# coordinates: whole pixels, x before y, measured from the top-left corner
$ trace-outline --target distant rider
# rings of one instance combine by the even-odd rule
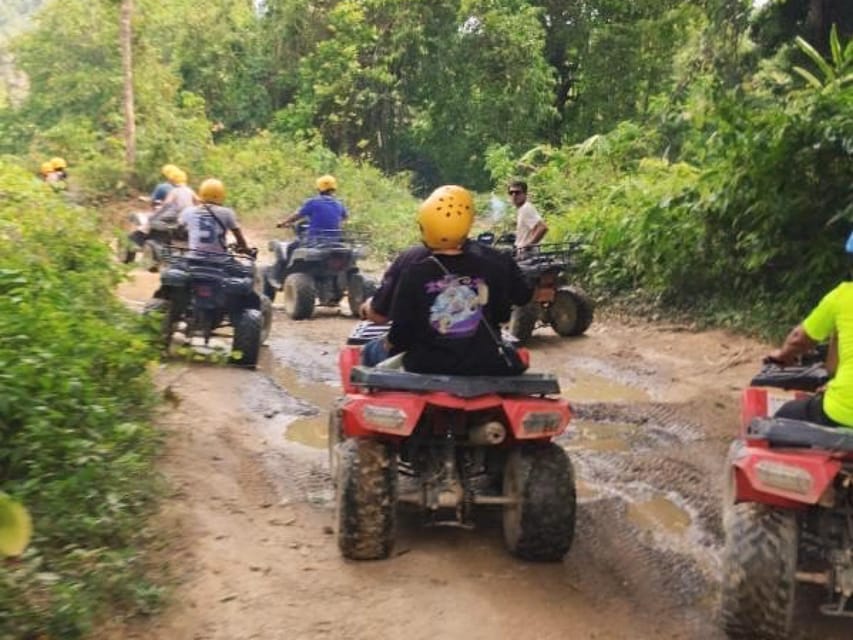
[[[161,173],[166,180],[157,184],[150,195],[151,202],[155,202],[162,203],[175,186],[169,181],[180,170],[175,164],[165,164],[161,169]]]
[[[514,180],[509,184],[508,193],[512,202],[517,209],[516,239],[515,248],[522,251],[538,244],[547,232],[548,228],[542,217],[528,198],[528,186],[526,182],[519,180]]]
[[[231,231],[236,239],[239,250],[248,254],[249,249],[236,218],[236,214],[232,209],[222,206],[226,193],[222,182],[213,178],[203,181],[198,191],[199,205],[186,208],[180,213],[179,223],[187,227],[189,238],[189,250],[208,253],[225,253],[227,248],[227,232]]]
[[[340,200],[335,197],[338,182],[332,175],[324,175],[316,180],[317,195],[305,201],[297,212],[282,220],[277,227],[291,226],[300,219],[307,219],[308,223],[307,235],[305,241],[309,244],[325,241],[336,242],[340,241],[342,223],[348,216],[347,209]]]
[[[420,206],[417,218],[426,251],[417,252],[413,249],[406,252],[408,263],[399,275],[390,312],[391,328],[384,343],[390,355],[403,352],[403,363],[407,371],[463,375],[507,375],[520,373],[524,368],[513,348],[500,341],[500,323],[508,321],[512,305],[525,305],[530,299],[532,292],[514,261],[506,254],[467,240],[474,215],[473,199],[466,189],[455,185],[439,187]]]
[[[853,280],[848,272],[848,278],[828,293],[803,321],[790,332],[781,348],[773,350],[766,358],[788,366],[797,358],[815,347],[818,343],[831,338],[829,355],[827,359],[830,373],[834,367],[834,375],[824,391],[805,398],[792,400],[781,406],[774,416],[806,421],[829,426],[853,427]],[[853,232],[846,241],[846,252],[853,260]]]
[[[152,217],[152,221],[156,220],[166,224],[170,224],[176,222],[184,210],[194,205],[198,200],[196,193],[189,187],[187,174],[179,168],[175,167],[166,177],[173,188],[168,193],[162,204]]]

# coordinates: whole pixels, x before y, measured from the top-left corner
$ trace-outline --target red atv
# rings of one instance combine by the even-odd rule
[[[725,547],[723,557],[722,598],[722,623],[730,637],[780,639],[789,637],[797,581],[825,585],[828,601],[820,609],[826,615],[853,617],[853,429],[825,427],[806,422],[770,417],[786,401],[813,392],[829,378],[820,361],[792,368],[768,364],[744,392],[742,406],[742,425],[739,438],[732,444],[727,461],[728,477],[724,503]]]
[[[397,502],[415,505],[424,511],[428,524],[471,527],[475,505],[502,506],[504,540],[511,553],[528,560],[559,561],[569,550],[574,533],[576,497],[573,469],[566,452],[551,440],[565,431],[570,419],[569,402],[556,396],[560,391],[557,379],[552,375],[530,374],[508,377],[451,376],[416,374],[398,369],[360,367],[360,344],[388,329],[361,322],[338,357],[344,394],[330,417],[329,434],[330,467],[336,488],[337,535],[340,551],[346,558],[362,560],[386,558],[391,554],[395,540]]]

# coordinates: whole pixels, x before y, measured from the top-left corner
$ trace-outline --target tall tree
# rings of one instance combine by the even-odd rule
[[[125,142],[125,161],[128,172],[132,175],[135,169],[136,155],[136,130],[133,81],[132,30],[132,22],[134,10],[133,0],[122,0],[120,15],[120,39],[123,79],[124,134]]]

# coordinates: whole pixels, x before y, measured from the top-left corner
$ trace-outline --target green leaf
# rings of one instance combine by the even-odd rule
[[[816,64],[823,73],[827,82],[835,79],[836,75],[833,68],[814,47],[801,37],[797,36],[795,40],[800,49]]]
[[[806,80],[810,85],[817,89],[823,89],[823,83],[816,77],[810,72],[798,66],[794,66],[793,70]]]

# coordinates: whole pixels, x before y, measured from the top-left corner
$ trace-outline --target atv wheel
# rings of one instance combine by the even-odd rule
[[[573,467],[565,451],[553,442],[542,445],[526,446],[513,450],[508,457],[504,471],[503,494],[516,500],[515,504],[505,506],[503,512],[503,528],[505,544],[510,552],[523,559],[537,561],[560,561],[571,546],[575,528],[576,494]]]
[[[310,318],[313,312],[316,298],[316,291],[313,278],[309,275],[304,273],[293,273],[286,277],[283,288],[285,312],[294,320],[299,320]]]
[[[591,324],[593,316],[593,306],[591,300],[583,290],[577,287],[563,287],[556,292],[555,298],[549,309],[549,317],[550,325],[557,334],[564,337],[575,336],[583,334]]]
[[[539,316],[540,310],[540,304],[531,302],[526,305],[519,307],[513,309],[509,324],[509,332],[522,344],[526,343],[532,334]]]
[[[155,313],[162,313],[161,327],[160,332],[166,349],[168,349],[171,341],[173,325],[176,319],[173,316],[173,306],[170,300],[161,298],[154,298],[145,304],[143,311],[143,315],[149,315]]]
[[[724,629],[731,638],[760,638],[766,640],[780,640],[788,638],[792,620],[796,584],[795,575],[798,557],[798,524],[796,514],[792,511],[755,503],[728,504],[724,516],[725,542],[723,565],[721,615]]]
[[[272,304],[275,299],[275,297],[278,290],[270,284],[268,277],[273,268],[268,266],[263,268],[261,272],[261,279],[262,287],[261,285],[262,294],[268,298]]]
[[[262,328],[260,341],[262,345],[266,343],[271,332],[273,310],[271,299],[265,295],[260,295],[260,309],[262,317]]]
[[[358,318],[359,309],[367,298],[365,278],[359,273],[351,273],[348,279],[347,286],[347,299],[351,315]]]
[[[144,243],[141,251],[142,255],[141,263],[143,268],[149,272],[156,273],[159,269],[160,258],[161,258],[159,249],[155,243],[149,240]]]
[[[356,560],[386,559],[392,551],[395,539],[397,488],[397,455],[388,444],[367,438],[352,438],[339,446],[340,462],[337,471],[336,503],[338,528],[337,533],[339,549],[344,557]]]
[[[232,354],[231,359],[232,363],[253,368],[257,365],[261,341],[263,321],[261,311],[254,309],[245,309],[238,317],[234,323],[234,333],[232,345],[232,352],[239,352],[239,357]]]
[[[342,417],[337,402],[329,413],[328,428],[328,443],[329,465],[329,471],[333,486],[337,486],[339,463],[339,455],[338,448],[344,439],[342,427]]]

